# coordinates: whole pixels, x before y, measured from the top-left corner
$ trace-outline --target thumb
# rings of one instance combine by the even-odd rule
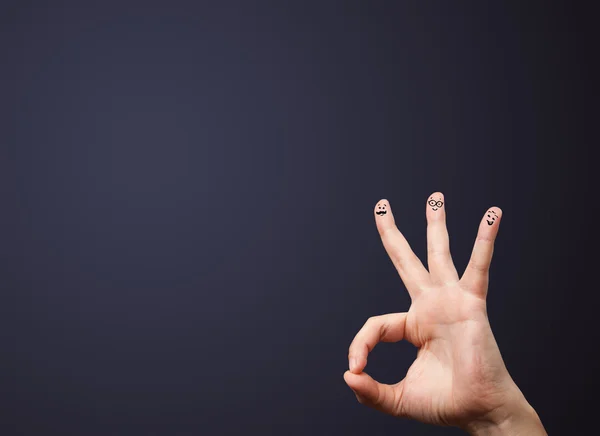
[[[363,372],[356,374],[346,371],[344,374],[344,379],[348,386],[353,390],[356,395],[357,399],[360,403],[392,415],[399,415],[400,410],[401,388],[402,382],[395,385],[382,384],[376,381],[367,374]]]

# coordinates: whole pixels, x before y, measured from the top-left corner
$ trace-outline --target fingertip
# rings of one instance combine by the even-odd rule
[[[386,199],[385,198],[378,201],[375,206],[374,209],[375,214],[382,217],[385,216],[390,209],[390,202]]]
[[[347,381],[347,377],[352,373],[348,370],[346,370],[343,375],[345,381]]]
[[[349,370],[351,373],[358,374],[363,370],[366,364],[365,359],[364,359],[360,357],[351,357],[349,360]]]
[[[363,380],[364,374],[357,374],[347,370],[344,374],[344,379],[346,383],[351,389],[356,391],[360,390]]]
[[[367,403],[366,399],[364,397],[360,392],[355,386],[358,386],[356,382],[358,381],[351,377],[354,375],[348,371],[344,374],[344,378],[345,380],[347,385],[355,395],[358,402],[362,404]]]
[[[374,206],[374,213],[376,221],[377,226],[380,232],[384,231],[388,229],[393,226],[395,222],[394,219],[391,208],[390,203],[387,199],[382,199]]]
[[[496,206],[491,206],[493,207],[488,208],[484,215],[483,219],[482,224],[488,224],[484,227],[496,227],[499,223],[502,216],[502,209]]]
[[[351,371],[347,370],[344,373],[343,378],[344,376],[344,380],[349,387],[352,388],[354,384],[355,386],[356,384],[356,374],[353,374]]]
[[[346,372],[344,377],[348,386],[355,394],[360,402],[369,405],[376,403],[379,396],[379,384],[366,373],[354,374],[350,372]]]
[[[427,207],[427,218],[433,218],[443,215],[445,202],[444,194],[438,191],[431,194],[427,199],[426,205]]]

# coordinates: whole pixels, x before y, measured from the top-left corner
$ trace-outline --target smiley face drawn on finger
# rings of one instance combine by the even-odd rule
[[[378,203],[376,207],[376,209],[375,214],[379,216],[383,216],[387,214],[387,204],[385,203]]]
[[[437,201],[432,195],[428,201],[428,205],[433,209],[431,210],[436,211],[442,207],[444,203],[443,202],[441,196]]]
[[[487,224],[491,226],[496,220],[498,216],[493,210],[489,210],[487,214],[486,219]]]

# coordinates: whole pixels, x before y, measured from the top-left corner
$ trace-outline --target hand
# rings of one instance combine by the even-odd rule
[[[389,202],[382,199],[375,207],[375,220],[384,246],[410,295],[412,303],[408,312],[383,315],[370,318],[354,338],[349,350],[349,370],[344,375],[345,380],[360,402],[392,415],[414,419],[431,424],[459,426],[474,434],[515,434],[542,435],[546,434],[537,416],[509,375],[491,330],[486,311],[486,298],[488,287],[488,273],[492,257],[494,243],[503,213],[496,206],[487,210],[481,222],[470,261],[464,274],[459,278],[449,250],[449,238],[446,226],[445,202],[442,193],[433,193],[426,202],[428,253],[429,272],[413,252],[405,238],[396,226]],[[379,384],[363,371],[367,363],[368,354],[378,342],[397,342],[404,339],[419,348],[417,357],[403,380],[394,385]]]

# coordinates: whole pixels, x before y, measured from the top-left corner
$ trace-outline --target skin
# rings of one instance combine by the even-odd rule
[[[349,369],[344,375],[345,381],[354,392],[359,402],[394,416],[409,418],[436,425],[457,426],[474,435],[547,435],[535,411],[529,404],[508,373],[493,335],[487,315],[486,300],[493,249],[503,212],[497,207],[488,208],[481,221],[470,261],[461,278],[458,273],[451,258],[446,220],[446,203],[442,193],[436,192],[426,199],[428,269],[421,263],[396,225],[390,204],[385,198],[376,204],[374,212],[386,210],[386,214],[375,214],[375,221],[384,246],[408,291],[412,302],[408,312],[387,314],[370,318],[356,335],[349,349]],[[403,380],[393,385],[382,384],[374,380],[364,371],[369,353],[380,342],[396,342],[404,339],[419,348],[418,354]],[[429,202],[431,198],[442,201],[442,207],[432,207]],[[496,216],[490,226],[488,215]]]

